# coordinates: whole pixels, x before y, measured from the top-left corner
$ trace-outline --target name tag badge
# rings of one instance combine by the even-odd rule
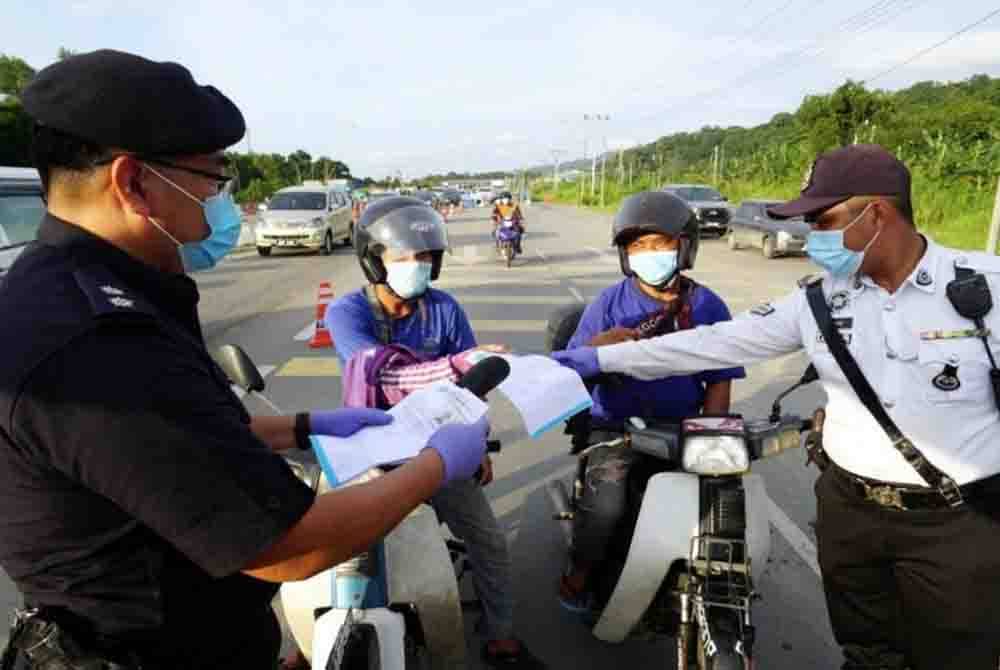
[[[991,331],[989,328],[975,329],[945,330],[936,330],[924,331],[920,333],[920,340],[925,341],[943,340],[954,339],[979,338],[991,336]]]

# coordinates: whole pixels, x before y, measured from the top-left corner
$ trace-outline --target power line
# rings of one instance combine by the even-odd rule
[[[842,30],[851,25],[853,30],[847,41],[852,41],[861,35],[912,9],[925,0],[881,0],[865,10],[843,21],[830,32],[813,41],[809,46],[789,53],[782,54],[741,74],[737,77],[718,86],[678,101],[656,112],[631,120],[635,122],[643,122],[653,120],[660,117],[666,113],[691,102],[741,88],[754,81],[762,71],[768,71],[773,76],[782,75],[803,65],[804,59],[797,60],[783,68],[773,69],[783,61],[800,56],[818,56],[825,52],[835,43],[840,44],[837,40],[842,37],[836,30]],[[893,6],[893,3],[906,3],[910,4],[899,5]]]
[[[1000,14],[1000,8],[997,8],[980,19],[964,27],[937,43],[920,51],[907,59],[862,82],[867,84],[888,75],[910,64],[931,52],[979,26],[985,23],[994,17]]]

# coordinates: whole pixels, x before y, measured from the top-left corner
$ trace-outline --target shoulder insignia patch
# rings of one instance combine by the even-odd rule
[[[775,308],[773,306],[770,302],[766,302],[758,305],[751,309],[750,313],[756,316],[764,317],[769,315],[775,312]]]
[[[830,301],[830,307],[832,311],[838,311],[847,307],[850,301],[849,293],[846,291],[838,291],[831,296]]]
[[[74,277],[79,287],[89,302],[94,316],[102,316],[111,314],[132,313],[154,314],[154,310],[140,297],[129,291],[126,285],[115,277],[112,272],[105,267],[98,265],[92,265],[77,269],[74,273]]]
[[[969,255],[964,254],[956,257],[954,263],[956,267],[967,268],[978,272],[987,273],[1000,273],[1000,256],[995,256],[983,253],[964,252]]]

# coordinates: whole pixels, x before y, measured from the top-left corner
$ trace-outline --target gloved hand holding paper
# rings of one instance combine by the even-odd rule
[[[376,466],[396,464],[415,457],[426,445],[429,439],[439,427],[451,423],[474,423],[486,415],[488,406],[469,391],[447,382],[443,382],[412,393],[388,412],[395,418],[390,425],[366,428],[346,438],[311,435],[313,449],[331,487],[351,480]]]

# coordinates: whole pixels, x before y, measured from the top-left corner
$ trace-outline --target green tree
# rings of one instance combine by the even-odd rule
[[[20,58],[0,54],[0,93],[18,98],[22,91],[35,74],[35,70]]]

